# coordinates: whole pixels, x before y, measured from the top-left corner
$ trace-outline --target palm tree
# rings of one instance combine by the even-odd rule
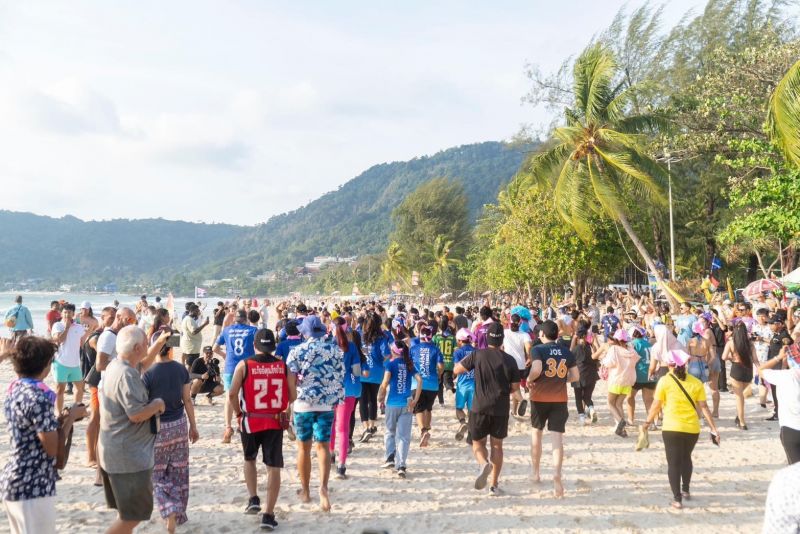
[[[797,61],[778,84],[770,99],[769,105],[767,126],[771,138],[780,149],[788,160],[800,167],[800,61]]]
[[[565,125],[555,129],[553,142],[548,149],[531,157],[521,169],[522,175],[540,187],[553,189],[556,208],[560,216],[573,227],[581,238],[588,239],[591,234],[590,219],[596,215],[605,215],[620,223],[650,270],[657,278],[659,282],[663,282],[652,258],[630,224],[625,199],[631,197],[639,201],[664,202],[663,185],[666,174],[663,168],[645,152],[643,133],[665,126],[666,121],[657,115],[639,114],[625,114],[631,109],[630,100],[637,88],[613,83],[617,68],[612,53],[599,43],[586,49],[576,61],[574,68],[574,105],[565,110]]]
[[[437,289],[448,289],[452,273],[456,266],[460,264],[461,260],[450,256],[451,250],[453,246],[453,240],[447,240],[443,235],[438,235],[432,244],[428,253],[430,262],[429,265],[430,279],[439,286]]]
[[[382,277],[385,282],[390,284],[399,281],[405,285],[409,285],[406,279],[409,269],[407,259],[403,250],[397,242],[391,242],[387,250],[386,259],[382,266]]]

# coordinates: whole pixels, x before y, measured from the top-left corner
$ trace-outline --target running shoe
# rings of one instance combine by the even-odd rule
[[[231,439],[233,435],[233,428],[229,427],[225,429],[222,440],[222,443],[227,444],[231,443]]]
[[[370,428],[370,432],[371,436],[373,436],[375,435],[377,431],[377,427],[374,426]]]
[[[616,434],[621,437],[624,437],[625,429],[625,421],[626,420],[622,419],[617,423],[615,430],[615,434]]]
[[[382,465],[382,468],[386,469],[390,469],[394,468],[394,454],[392,454],[386,459]]]
[[[597,423],[598,419],[595,409],[591,405],[589,408],[590,415],[590,419],[592,423]]]
[[[524,399],[523,399],[518,406],[517,413],[516,415],[519,417],[524,417],[527,409],[528,401]]]
[[[485,488],[487,484],[488,477],[492,471],[492,466],[491,462],[488,462],[481,466],[480,471],[474,483],[474,488],[477,490],[481,490]]]
[[[264,513],[261,518],[260,529],[267,531],[273,531],[278,525],[273,514],[268,514]]]
[[[490,495],[493,496],[499,496],[501,493],[501,491],[499,487],[497,486],[491,486],[490,489]]]
[[[397,476],[402,479],[405,479],[406,477],[406,468],[404,467],[399,467],[397,471]]]
[[[370,429],[365,429],[362,434],[359,440],[360,443],[367,443],[372,436],[371,432],[370,434]]]
[[[464,437],[467,431],[468,427],[466,423],[465,422],[461,422],[459,428],[459,429],[455,435],[455,439],[460,442]]]
[[[250,515],[254,515],[260,512],[261,506],[260,500],[258,496],[251,496],[245,509],[244,513]]]
[[[585,414],[579,414],[579,425],[581,426],[585,426],[586,424],[586,418]]]
[[[295,433],[292,425],[289,425],[286,430],[287,436],[290,442],[291,441],[295,441],[296,439],[296,435]]]
[[[346,466],[342,465],[341,465],[337,467],[336,474],[336,478],[342,480],[343,480],[347,479],[346,470]]]

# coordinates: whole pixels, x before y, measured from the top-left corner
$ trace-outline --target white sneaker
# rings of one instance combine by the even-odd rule
[[[586,418],[585,414],[579,414],[579,425],[582,426],[586,426]]]

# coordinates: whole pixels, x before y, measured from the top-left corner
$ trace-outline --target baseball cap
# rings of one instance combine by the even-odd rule
[[[254,345],[256,350],[262,353],[272,353],[276,347],[276,341],[275,336],[272,330],[263,328],[256,332],[254,340]]]
[[[776,314],[771,317],[768,321],[768,324],[775,324],[779,323],[783,324],[785,320],[781,314]]]
[[[471,341],[472,339],[472,335],[470,331],[466,328],[460,328],[456,334],[456,339],[460,341]]]
[[[80,309],[91,309],[91,303],[88,301],[83,301],[80,306]]]
[[[498,346],[502,345],[504,337],[504,332],[502,324],[496,322],[492,322],[489,326],[487,330],[487,344],[493,346]]]
[[[211,346],[204,346],[203,348],[203,352],[206,353],[213,352],[213,350]]]
[[[613,339],[618,340],[616,341],[626,342],[626,343],[630,341],[630,338],[626,330],[619,328],[613,335]]]

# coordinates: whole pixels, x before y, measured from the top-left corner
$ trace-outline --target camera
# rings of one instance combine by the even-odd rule
[[[207,371],[209,379],[213,379],[221,375],[219,364],[219,359],[213,358],[209,363],[207,367]]]

